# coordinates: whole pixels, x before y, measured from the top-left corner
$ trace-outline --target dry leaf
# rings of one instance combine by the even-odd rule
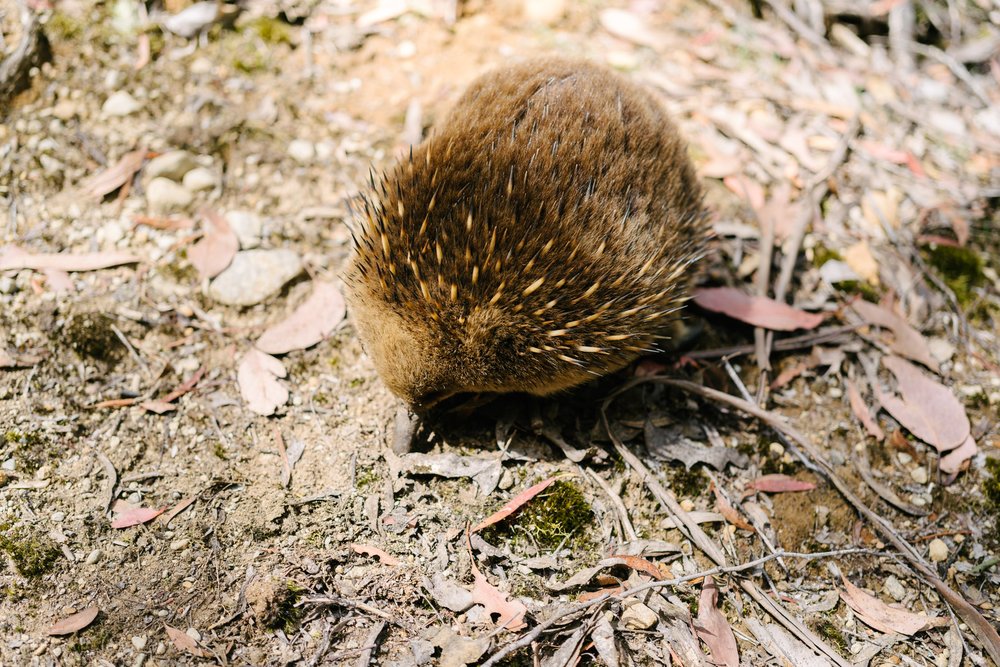
[[[896,378],[900,398],[876,389],[876,394],[883,407],[912,434],[934,447],[940,452],[948,451],[962,445],[970,437],[971,427],[964,408],[949,389],[921,372],[916,366],[898,357],[889,356],[882,359],[883,365],[891,371]]]
[[[854,382],[848,378],[846,382],[848,393],[849,401],[853,412],[865,428],[867,432],[878,440],[883,440],[885,436],[884,433],[870,413],[868,407],[861,396]]]
[[[916,361],[937,372],[940,368],[931,353],[926,339],[903,318],[896,314],[886,309],[858,298],[850,306],[868,323],[890,330],[894,337],[889,347],[892,351],[900,355]]]
[[[880,284],[878,263],[873,255],[867,242],[862,241],[847,248],[843,253],[844,260],[849,267],[857,274],[869,283],[876,286]]]
[[[816,484],[810,482],[798,480],[789,476],[780,474],[768,474],[760,477],[750,482],[746,488],[762,492],[770,493],[793,492],[809,491],[816,488]]]
[[[939,467],[941,471],[949,474],[958,472],[964,463],[976,455],[978,451],[977,445],[971,434],[960,446],[941,458],[939,462]]]
[[[484,528],[504,520],[537,495],[553,483],[557,477],[552,477],[534,485],[518,494],[507,503],[499,510],[472,528],[472,532],[478,532]]]
[[[734,175],[723,178],[723,181],[727,188],[743,200],[747,202],[754,211],[759,211],[764,207],[766,199],[763,187],[757,182],[741,176]]]
[[[170,523],[174,518],[197,500],[197,496],[190,496],[190,497],[183,499],[179,502],[165,514],[163,519],[161,520],[164,527],[168,527]]]
[[[886,633],[894,632],[909,636],[923,630],[935,627],[943,627],[949,623],[948,619],[943,617],[934,618],[888,606],[876,597],[870,595],[844,578],[843,583],[846,590],[841,592],[841,597],[847,605],[852,608],[863,622],[875,629]]]
[[[203,237],[188,250],[188,258],[191,263],[198,271],[202,280],[215,277],[229,266],[239,249],[239,240],[224,217],[213,211],[204,211],[202,215],[205,229]]]
[[[116,164],[102,172],[95,175],[86,180],[81,187],[83,194],[90,197],[101,198],[117,189],[130,180],[141,167],[146,153],[144,148],[124,154]]]
[[[473,560],[472,567],[475,582],[472,594],[473,603],[482,605],[490,615],[500,615],[496,625],[510,631],[515,631],[527,626],[523,619],[527,611],[526,607],[518,600],[510,600],[484,577]]]
[[[164,512],[164,508],[129,507],[129,508],[119,513],[111,523],[111,527],[117,529],[122,529],[149,522]]]
[[[397,558],[388,553],[383,550],[373,546],[352,543],[350,546],[351,550],[359,554],[378,558],[383,563],[390,566],[399,565],[401,561]]]
[[[600,21],[603,28],[609,33],[619,38],[641,46],[655,48],[663,45],[664,40],[648,27],[648,23],[640,17],[633,13],[622,9],[605,9],[600,12]]]
[[[774,330],[787,331],[798,329],[813,329],[825,320],[823,315],[806,312],[769,298],[748,295],[735,288],[722,287],[720,288],[703,288],[695,290],[694,301],[698,306],[709,311],[722,313],[730,317],[752,325]]]
[[[0,271],[29,269],[41,271],[46,270],[54,270],[72,272],[97,270],[141,261],[138,257],[130,253],[115,251],[73,254],[65,253],[30,253],[16,246],[6,246],[0,250]]]
[[[717,487],[713,483],[712,490],[716,499],[716,507],[720,514],[730,523],[738,528],[751,532],[755,532],[754,527],[748,523],[722,494]]]
[[[90,625],[97,617],[100,611],[97,606],[91,606],[60,620],[51,626],[46,633],[50,636],[58,636],[71,634],[79,631]]]
[[[199,647],[196,641],[190,636],[181,630],[168,625],[164,623],[164,627],[169,637],[177,649],[188,653],[196,657],[212,657],[211,653]]]
[[[311,295],[285,320],[267,329],[255,344],[258,349],[269,354],[281,354],[294,350],[307,348],[325,339],[340,325],[346,314],[346,304],[341,292],[334,283],[323,281],[316,281]]]
[[[614,565],[624,565],[634,570],[648,574],[656,579],[660,579],[664,578],[664,573],[660,566],[636,555],[612,554],[603,560],[602,564],[611,561],[620,561]]]
[[[730,625],[725,617],[718,608],[718,589],[711,577],[706,577],[700,596],[698,614],[694,624],[696,634],[711,650],[713,663],[727,667],[739,667],[739,655],[735,636]]]
[[[238,367],[237,380],[241,395],[252,412],[264,416],[270,416],[276,409],[287,401],[290,392],[276,379],[286,377],[287,371],[279,360],[252,347],[244,356]]]

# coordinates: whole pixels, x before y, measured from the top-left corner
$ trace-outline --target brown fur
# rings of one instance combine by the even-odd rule
[[[693,266],[702,254],[707,231],[701,205],[702,193],[678,132],[652,95],[602,67],[579,61],[540,59],[495,70],[474,81],[434,133],[371,188],[356,235],[356,254],[347,276],[351,307],[363,344],[389,388],[414,408],[425,408],[457,392],[525,392],[544,396],[621,368],[661,339],[687,295]]]

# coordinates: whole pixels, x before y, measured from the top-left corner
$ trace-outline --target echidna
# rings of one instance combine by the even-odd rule
[[[677,130],[653,96],[615,73],[591,63],[545,57],[497,69],[473,81],[444,122],[385,175],[373,181],[355,230],[355,257],[346,277],[352,310],[361,341],[387,386],[414,410],[421,411],[454,394],[469,392],[523,392],[546,396],[620,369],[641,354],[657,350],[688,294],[694,264],[702,255],[707,234],[700,187]]]

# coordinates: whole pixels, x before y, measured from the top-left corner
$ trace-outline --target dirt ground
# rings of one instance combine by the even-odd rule
[[[480,664],[537,627],[543,630],[500,660],[501,664],[708,664],[725,661],[718,646],[696,638],[709,617],[700,574],[714,565],[702,536],[734,565],[786,552],[839,552],[827,557],[771,557],[760,567],[717,576],[723,624],[732,628],[742,664],[990,665],[989,639],[929,582],[930,571],[994,628],[1000,620],[1000,450],[1000,240],[996,208],[1000,192],[1000,5],[987,2],[921,3],[908,24],[895,3],[828,8],[764,3],[762,17],[735,0],[599,2],[368,2],[288,0],[254,2],[184,37],[160,26],[191,3],[36,1],[53,54],[12,102],[0,127],[0,264],[13,253],[133,253],[139,260],[92,271],[0,269],[0,665],[334,665]],[[667,374],[740,395],[723,359],[763,406],[803,431],[844,485],[875,511],[930,569],[916,567],[823,473],[762,423],[711,399],[650,383],[631,388],[608,408],[609,424],[636,459],[624,455],[598,419],[602,401],[630,372],[540,406],[514,398],[442,418],[426,428],[423,459],[389,453],[395,403],[363,353],[348,318],[323,343],[281,355],[289,397],[271,417],[251,412],[237,383],[237,366],[259,335],[306,300],[316,279],[337,281],[349,254],[348,201],[434,123],[473,77],[503,62],[554,53],[603,61],[653,90],[678,119],[707,189],[718,238],[701,283],[742,287],[827,315],[827,337],[778,332],[774,340],[807,339],[769,354],[772,370],[762,375],[752,326],[689,307],[694,340],[683,353],[661,359]],[[894,306],[929,348],[938,378],[967,413],[976,447],[954,476],[938,470],[940,454],[882,411],[883,440],[867,436],[850,404],[849,382],[892,384],[873,356],[899,349],[875,327],[850,330],[852,298]],[[240,247],[292,251],[302,267],[245,306],[223,303],[187,256],[213,213],[240,222]],[[891,624],[874,627],[845,600],[845,579],[890,606],[942,620],[907,636]],[[559,475],[533,514],[468,538],[467,531],[525,488]],[[565,606],[653,581],[654,575],[683,583],[574,611]],[[815,490],[770,494],[743,490],[766,473],[814,483]],[[92,181],[132,151],[141,161],[107,192]],[[681,530],[655,489],[658,481],[703,528]],[[184,150],[182,171],[151,179],[154,157]],[[78,632],[52,634],[55,622],[96,607],[98,616]],[[789,254],[798,260],[781,294],[766,290]],[[522,603],[528,627],[510,632],[496,618]],[[754,530],[732,524],[713,489],[725,495]],[[570,588],[558,584],[601,562],[604,572]],[[140,405],[182,388],[162,415]],[[167,513],[123,527],[139,508]],[[707,455],[708,446],[725,449],[729,466]],[[784,631],[770,604],[785,610]],[[812,223],[796,240],[796,221]]]

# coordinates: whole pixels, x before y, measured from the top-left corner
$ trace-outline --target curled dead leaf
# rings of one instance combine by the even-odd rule
[[[769,298],[748,295],[735,288],[723,287],[719,288],[702,288],[695,291],[694,302],[703,309],[724,314],[745,323],[773,330],[788,331],[799,329],[812,329],[822,323],[824,316],[820,314],[809,313]]]
[[[909,636],[933,627],[942,627],[948,624],[949,620],[944,617],[931,617],[888,606],[880,600],[854,585],[844,577],[843,582],[845,590],[841,592],[841,597],[847,605],[851,607],[866,624],[882,632],[894,632]]]
[[[286,377],[287,371],[279,360],[252,347],[244,356],[237,369],[237,380],[241,394],[251,411],[262,416],[269,416],[288,400],[289,392],[277,379]]]
[[[48,629],[47,634],[50,636],[59,636],[71,634],[79,631],[90,625],[97,617],[100,611],[97,606],[90,606],[65,618],[55,623]]]
[[[332,282],[316,280],[311,295],[289,317],[267,329],[256,342],[255,347],[268,354],[281,354],[294,350],[307,348],[320,342],[330,335],[341,323],[346,315],[346,304],[339,288]]]

